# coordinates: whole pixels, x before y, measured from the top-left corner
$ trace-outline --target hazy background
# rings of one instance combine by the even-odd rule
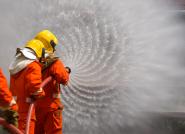
[[[62,90],[62,100],[65,106],[63,114],[64,118],[64,133],[67,134],[104,134],[114,133],[118,134],[127,133],[136,133],[138,126],[150,134],[150,130],[146,129],[151,125],[144,122],[143,116],[148,117],[149,115],[143,114],[143,111],[162,112],[167,112],[171,111],[184,112],[185,78],[185,65],[184,58],[185,54],[184,21],[184,13],[178,9],[184,8],[170,1],[141,0],[137,1],[133,0],[54,0],[31,0],[33,1],[21,0],[14,1],[8,0],[0,0],[0,40],[1,44],[0,54],[1,66],[7,78],[9,78],[8,67],[15,53],[16,48],[24,46],[25,42],[34,37],[36,33],[43,29],[48,29],[54,32],[59,39],[60,43],[57,50],[57,53],[66,65],[72,67],[72,72],[69,85]]]

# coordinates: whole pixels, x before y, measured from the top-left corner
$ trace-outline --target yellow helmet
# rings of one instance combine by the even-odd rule
[[[41,41],[36,39],[31,39],[33,40],[28,41],[25,46],[26,48],[30,48],[31,49],[35,52],[37,57],[39,58],[43,57],[42,56],[44,46],[42,42]]]
[[[51,32],[48,30],[44,30],[40,32],[35,36],[35,39],[37,39],[41,41],[44,45],[47,52],[49,53],[53,53],[55,50],[55,46],[58,45],[58,40],[56,36]]]

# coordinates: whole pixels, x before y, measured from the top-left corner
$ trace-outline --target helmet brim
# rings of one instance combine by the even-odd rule
[[[27,48],[24,48],[20,50],[25,57],[32,60],[36,60],[37,58],[33,51],[31,49]]]

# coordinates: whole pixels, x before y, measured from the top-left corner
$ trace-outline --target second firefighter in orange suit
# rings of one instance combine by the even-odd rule
[[[44,48],[43,43],[38,40],[34,39],[30,41],[29,41],[23,49],[18,49],[17,52],[15,59],[11,64],[9,68],[10,74],[10,89],[12,93],[14,97],[15,95],[16,101],[19,107],[18,110],[19,115],[18,124],[18,128],[23,132],[25,132],[27,116],[30,104],[34,98],[35,101],[36,100],[44,96],[44,92],[40,86],[40,85],[42,81],[41,70],[41,66],[38,60],[40,59]],[[35,116],[34,109],[31,116],[30,128],[29,129],[29,134],[34,134],[35,122],[36,121]]]
[[[35,134],[62,134],[62,112],[63,106],[61,102],[61,97],[60,84],[66,85],[69,79],[69,74],[63,63],[56,57],[55,57],[53,53],[55,50],[54,48],[57,43],[58,45],[58,41],[55,36],[50,31],[46,30],[44,30],[39,33],[36,37],[36,39],[40,39],[43,43],[45,47],[46,51],[49,55],[46,57],[46,61],[44,67],[43,66],[42,76],[43,80],[51,75],[53,79],[44,88],[45,93],[45,97],[37,101],[36,106],[36,118],[37,120],[36,125]]]

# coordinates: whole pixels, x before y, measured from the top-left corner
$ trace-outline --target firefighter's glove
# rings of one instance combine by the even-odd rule
[[[69,67],[65,67],[67,72],[70,74],[71,73],[71,69]]]
[[[1,115],[8,123],[12,124],[17,127],[18,125],[18,115],[17,111],[11,110],[12,109],[8,109],[4,110],[1,114]]]
[[[35,102],[37,98],[35,97],[37,96],[31,95],[30,96],[30,102],[28,103],[32,103]]]
[[[41,87],[38,91],[31,95],[30,96],[30,100],[31,98],[30,102],[32,103],[38,99],[40,99],[44,97],[45,95],[45,93],[43,89]]]

